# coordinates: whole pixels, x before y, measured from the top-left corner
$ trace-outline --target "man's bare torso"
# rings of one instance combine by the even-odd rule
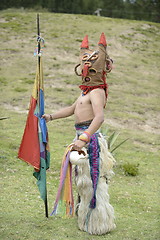
[[[89,92],[88,94],[84,96],[80,96],[77,100],[74,113],[75,118],[75,122],[78,123],[83,122],[88,120],[92,120],[94,117],[94,115],[91,102],[90,99]]]
[[[82,95],[77,99],[74,112],[75,120],[76,123],[84,122],[85,121],[92,120],[94,117],[94,113],[91,100],[90,96],[90,92],[86,95],[82,96]],[[106,102],[105,96],[104,94],[104,104],[105,106],[105,100]],[[101,91],[104,93],[103,90]]]

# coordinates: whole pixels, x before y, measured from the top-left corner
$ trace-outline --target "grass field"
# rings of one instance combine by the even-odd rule
[[[37,59],[33,55],[36,44],[36,12],[11,9],[0,12],[1,41],[0,52],[0,82],[1,86],[0,103],[0,117],[8,117],[0,122],[0,132],[1,190],[1,206],[0,223],[1,227],[0,240],[35,240],[39,239],[48,240],[97,240],[101,239],[112,240],[156,240],[160,239],[159,207],[160,203],[158,194],[160,165],[159,158],[160,130],[159,126],[160,118],[160,104],[159,100],[160,84],[160,76],[159,72],[160,62],[160,24],[148,22],[106,18],[87,15],[79,15],[59,14],[44,12],[40,13],[40,22],[41,34],[45,39],[45,46],[43,55],[44,71],[46,113],[50,113],[73,102],[80,93],[79,87],[80,79],[74,73],[74,68],[79,60],[79,49],[80,43],[84,36],[88,34],[91,47],[96,47],[101,32],[106,32],[109,56],[114,60],[114,68],[108,77],[109,95],[107,106],[105,110],[105,121],[102,128],[103,132],[108,129],[109,136],[113,131],[119,131],[120,133],[117,143],[129,137],[127,142],[115,151],[115,156],[117,163],[114,169],[115,175],[111,181],[109,190],[111,203],[114,207],[117,227],[115,231],[103,236],[93,236],[78,230],[76,217],[68,219],[53,217],[45,219],[43,202],[40,198],[35,179],[32,175],[33,169],[16,157],[23,133],[36,70]],[[48,124],[51,153],[51,167],[47,175],[47,181],[49,205],[49,212],[51,212],[57,190],[59,179],[59,173],[63,152],[66,146],[71,143],[74,136],[74,118],[70,117],[63,120],[57,120]],[[137,166],[138,172],[136,176],[126,175],[125,170],[126,163],[133,167]]]

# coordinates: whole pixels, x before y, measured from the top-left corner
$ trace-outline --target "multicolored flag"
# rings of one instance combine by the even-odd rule
[[[41,198],[46,202],[47,197],[46,178],[46,171],[49,167],[50,161],[50,156],[48,140],[48,133],[46,124],[46,120],[42,116],[44,113],[44,91],[43,74],[42,61],[42,57],[39,53],[38,58],[36,76],[32,93],[30,102],[30,106],[25,128],[18,154],[18,158],[28,163],[34,167],[35,171],[33,174],[37,179],[37,184],[39,188]]]

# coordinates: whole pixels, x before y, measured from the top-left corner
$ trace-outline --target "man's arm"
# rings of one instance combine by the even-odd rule
[[[53,114],[44,114],[42,117],[46,119],[46,122],[50,122],[49,121],[57,119],[62,118],[68,117],[74,114],[75,106],[76,106],[76,102],[75,101],[72,105],[62,109]]]
[[[92,106],[93,111],[94,113],[94,117],[92,122],[87,130],[91,135],[95,133],[101,126],[104,121],[104,108],[106,100],[105,93],[103,89],[95,89],[90,92],[90,99]]]

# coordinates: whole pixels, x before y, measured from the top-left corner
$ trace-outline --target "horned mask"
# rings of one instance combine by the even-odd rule
[[[79,87],[84,86],[94,86],[105,85],[106,83],[106,74],[110,72],[112,69],[112,61],[109,57],[107,53],[107,44],[106,39],[104,33],[102,33],[98,44],[98,49],[94,51],[93,51],[89,49],[88,36],[86,35],[83,40],[81,45],[80,56],[80,63],[75,67],[75,71],[78,76],[82,76],[82,85]],[[80,68],[78,71],[78,66]]]

